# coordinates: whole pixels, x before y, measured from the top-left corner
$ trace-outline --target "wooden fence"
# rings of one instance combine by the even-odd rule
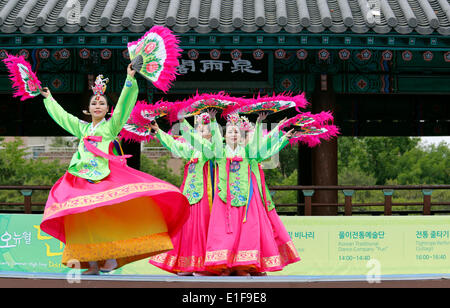
[[[295,211],[276,211],[281,214],[296,215],[303,215],[308,216],[312,215],[312,211],[313,207],[343,207],[344,210],[342,214],[348,216],[352,215],[355,207],[359,208],[364,207],[368,208],[376,206],[384,206],[384,212],[376,211],[365,211],[360,213],[374,215],[385,214],[383,215],[401,214],[405,215],[410,214],[420,214],[424,215],[439,214],[450,214],[450,207],[442,210],[432,210],[432,206],[450,206],[450,200],[442,201],[433,203],[431,200],[433,190],[450,190],[450,185],[387,185],[385,186],[270,186],[268,190],[275,191],[294,191],[301,192],[305,202],[293,204],[276,204],[277,208],[294,208]],[[368,190],[377,190],[382,192],[384,196],[384,202],[373,203],[353,203],[352,199],[356,191],[366,191]],[[344,203],[313,203],[313,197],[316,191],[338,191],[342,192],[345,198]],[[423,198],[421,202],[405,202],[397,203],[393,202],[394,194],[397,190],[421,191]],[[400,206],[413,207],[422,206],[422,211],[407,210],[403,211],[393,212],[393,206]]]
[[[438,206],[450,206],[450,200],[438,202],[432,202],[432,192],[435,190],[450,190],[450,185],[400,185],[392,186],[386,186],[272,186],[268,188],[272,191],[294,191],[301,192],[304,197],[304,202],[291,204],[276,204],[277,208],[293,208],[293,211],[287,211],[277,210],[278,214],[297,215],[302,215],[309,216],[313,214],[313,207],[344,207],[343,215],[353,215],[355,206],[359,208],[363,207],[384,206],[384,212],[376,212],[366,211],[361,213],[368,215],[416,214],[428,215],[437,214],[450,214],[450,207],[443,210],[434,210],[433,207]],[[23,202],[15,203],[0,201],[0,205],[3,209],[0,213],[23,213],[27,214],[36,213],[42,213],[42,208],[46,203],[32,202],[32,196],[34,191],[49,191],[52,186],[0,186],[0,190],[12,190],[19,191],[24,198]],[[384,202],[374,203],[353,203],[352,198],[355,192],[366,190],[377,190],[382,192],[384,196]],[[316,191],[339,191],[343,193],[345,197],[345,203],[313,203],[313,197]],[[422,202],[407,202],[395,203],[394,192],[398,190],[413,190],[422,192],[423,198]],[[408,211],[394,212],[392,207],[400,205],[408,207],[413,206],[419,206],[423,209],[420,211]],[[9,210],[8,207],[20,207],[20,210]],[[41,210],[33,210],[33,207],[41,207]]]

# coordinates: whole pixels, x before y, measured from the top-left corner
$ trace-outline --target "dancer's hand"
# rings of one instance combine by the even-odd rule
[[[48,98],[51,94],[50,89],[49,91],[48,87],[43,87],[45,88],[39,88],[40,94],[46,98]]]
[[[159,127],[156,121],[157,120],[152,120],[150,124],[151,130],[152,128],[154,132],[157,133],[159,129]]]
[[[133,71],[132,64],[130,63],[127,68],[127,73],[130,77],[134,77],[136,72],[134,69]]]
[[[216,118],[217,112],[217,110],[215,109],[208,109],[208,111],[207,111],[210,117],[210,119],[211,121]]]
[[[292,129],[285,134],[285,135],[288,139],[292,138],[294,130],[295,129]]]
[[[287,117],[284,118],[284,119],[279,122],[279,126],[283,125],[287,120]]]
[[[179,111],[177,115],[177,118],[180,123],[181,123],[185,120],[186,114],[186,112],[184,111]]]
[[[268,114],[267,112],[261,112],[263,113],[259,113],[259,115],[257,119],[257,122],[261,122],[267,118]]]

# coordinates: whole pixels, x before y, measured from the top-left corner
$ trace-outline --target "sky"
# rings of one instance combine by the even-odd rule
[[[426,144],[430,144],[438,145],[441,141],[445,141],[448,145],[450,148],[450,136],[444,136],[440,137],[421,137],[421,139],[422,143]]]

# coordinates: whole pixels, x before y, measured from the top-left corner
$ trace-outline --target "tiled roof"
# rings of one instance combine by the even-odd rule
[[[61,30],[67,33],[82,31],[94,33],[103,30],[111,32],[129,31],[134,32],[142,32],[154,25],[162,25],[172,28],[177,34],[193,30],[199,33],[207,33],[213,31],[228,33],[237,30],[251,33],[260,30],[269,33],[276,33],[284,30],[289,33],[309,32],[318,33],[328,30],[335,33],[351,32],[362,33],[366,32],[404,34],[413,33],[450,35],[450,0],[141,0],[0,0],[0,32],[5,33],[21,32],[28,34],[40,30],[51,33]],[[368,13],[370,3],[376,3],[375,11],[381,12],[379,16]]]

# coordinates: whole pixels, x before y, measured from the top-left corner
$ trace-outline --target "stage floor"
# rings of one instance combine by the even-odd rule
[[[226,277],[210,276],[205,277],[164,275],[120,275],[104,274],[97,276],[90,276],[59,274],[34,273],[0,272],[0,288],[128,288],[227,288],[334,288],[338,287],[381,288],[407,287],[412,288],[450,288],[450,274],[437,275],[433,274],[413,275],[399,275],[381,276],[379,282],[369,282],[365,276],[276,276],[254,277],[242,277],[230,276]]]

